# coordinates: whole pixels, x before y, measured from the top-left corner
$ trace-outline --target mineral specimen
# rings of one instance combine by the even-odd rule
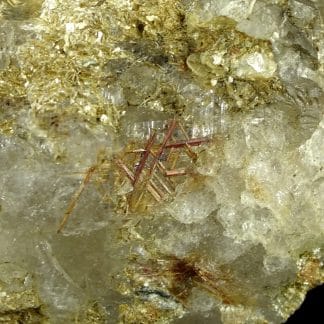
[[[143,0],[2,0],[0,4],[0,254],[0,322],[13,323],[282,323],[299,307],[309,289],[324,282],[324,116],[324,6],[322,0]]]

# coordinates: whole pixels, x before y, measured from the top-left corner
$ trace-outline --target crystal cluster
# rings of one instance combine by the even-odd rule
[[[0,175],[0,321],[35,323],[274,323],[282,323],[298,308],[308,290],[323,282],[324,213],[324,6],[321,0],[193,0],[185,1],[163,0],[95,0],[9,0],[0,2]]]

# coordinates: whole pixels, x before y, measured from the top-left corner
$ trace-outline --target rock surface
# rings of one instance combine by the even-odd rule
[[[0,205],[0,321],[39,323],[282,323],[298,308],[309,289],[324,282],[323,260],[324,236],[324,7],[321,0],[220,0],[192,0],[188,1],[158,0],[89,1],[79,0],[25,0],[0,3]]]

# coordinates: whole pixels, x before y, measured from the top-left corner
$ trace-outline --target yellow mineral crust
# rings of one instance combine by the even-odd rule
[[[299,269],[296,280],[293,284],[289,285],[282,293],[282,295],[277,297],[277,301],[275,303],[275,307],[278,312],[280,312],[283,317],[287,317],[291,314],[300,306],[304,299],[306,293],[311,289],[319,285],[323,284],[324,280],[324,267],[322,262],[320,261],[319,250],[315,250],[312,252],[303,254],[298,261],[298,267]]]
[[[93,123],[102,115],[109,116],[107,123],[116,129],[120,114],[113,105],[107,102],[103,96],[103,87],[110,83],[104,68],[109,59],[118,58],[126,58],[130,55],[118,46],[119,42],[139,39],[144,36],[155,42],[161,35],[166,38],[164,42],[165,50],[172,55],[178,55],[182,32],[180,28],[180,11],[177,7],[177,2],[171,1],[148,1],[143,4],[129,1],[96,1],[48,0],[43,3],[41,14],[33,26],[38,36],[28,40],[19,50],[19,62],[25,82],[26,91],[33,110],[40,119],[45,114],[55,111],[56,115],[65,114],[75,116]],[[167,38],[173,38],[170,43]]]

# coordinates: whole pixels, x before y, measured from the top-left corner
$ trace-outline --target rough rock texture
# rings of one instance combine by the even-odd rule
[[[7,262],[0,265],[0,323],[36,323],[45,322],[46,319],[41,311],[42,304],[38,296],[31,276],[27,272],[15,265]]]
[[[324,213],[324,6],[321,0],[194,0],[186,1],[164,0],[43,0],[0,1],[0,239],[0,322],[65,323],[282,323],[298,307],[309,289],[323,282]]]

